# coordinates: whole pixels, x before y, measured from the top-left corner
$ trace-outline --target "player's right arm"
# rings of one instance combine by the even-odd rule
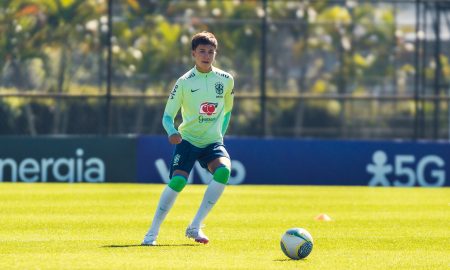
[[[167,133],[169,138],[169,142],[173,144],[177,144],[181,142],[182,139],[181,136],[177,130],[174,125],[174,120],[181,106],[183,97],[182,85],[182,81],[183,80],[179,79],[172,90],[168,99],[164,112],[162,120],[162,124]]]

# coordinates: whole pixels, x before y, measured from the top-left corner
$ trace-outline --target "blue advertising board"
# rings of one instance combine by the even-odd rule
[[[324,140],[309,139],[272,139],[227,137],[225,143],[232,159],[232,171],[229,184],[321,185],[401,186],[424,186],[431,187],[450,186],[450,143],[444,142],[365,141]],[[171,159],[174,146],[169,144],[166,136],[141,136],[137,137],[41,137],[34,138],[20,137],[0,137],[0,182],[63,182],[74,183],[85,182],[98,183],[102,182],[167,183]],[[196,162],[189,179],[190,183],[208,183],[213,177]]]
[[[131,182],[136,182],[136,139],[125,137],[77,137],[73,136],[49,137],[0,137],[0,182],[19,182],[32,183],[43,182],[76,183]]]
[[[448,176],[450,172],[450,143],[444,143],[389,141],[362,141],[282,139],[234,138],[230,137],[224,141],[232,159],[232,173],[229,184],[272,184],[295,185],[335,185],[390,186],[449,186]],[[152,137],[144,136],[138,138],[137,147],[137,182],[168,182],[168,170],[174,146],[169,144],[166,137]],[[192,170],[189,182],[194,183],[208,183],[211,179],[211,175],[196,164]]]

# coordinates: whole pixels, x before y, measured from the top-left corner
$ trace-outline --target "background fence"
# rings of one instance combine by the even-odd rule
[[[450,4],[446,1],[401,0],[397,1],[325,1],[241,1],[237,0],[213,1],[137,1],[72,0],[20,1],[5,0],[0,3],[0,135],[101,134],[165,134],[160,123],[168,93],[178,77],[194,65],[190,57],[190,37],[200,30],[214,31],[220,42],[216,65],[234,74],[236,98],[229,134],[255,136],[373,139],[428,139],[437,140],[449,138],[450,66]]]

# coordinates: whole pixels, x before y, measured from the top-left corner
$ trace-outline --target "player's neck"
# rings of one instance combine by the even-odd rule
[[[196,65],[195,67],[197,70],[198,71],[201,73],[208,73],[212,71],[212,66],[208,66],[210,67],[206,69],[203,69],[200,67]]]

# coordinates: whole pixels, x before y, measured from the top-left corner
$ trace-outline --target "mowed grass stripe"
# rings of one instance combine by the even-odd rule
[[[0,183],[0,269],[300,269],[445,269],[450,267],[448,256],[450,241],[450,190],[446,188],[431,189],[423,188],[389,188],[302,186],[229,186],[215,208],[205,222],[205,230],[211,241],[207,246],[198,244],[184,237],[184,230],[194,216],[205,189],[204,185],[188,185],[180,195],[162,227],[157,247],[143,247],[139,245],[150,223],[164,185],[153,184],[20,184]],[[288,259],[281,251],[279,242],[283,232],[292,227],[303,227],[311,233],[314,239],[314,250],[305,260],[295,261]],[[314,217],[321,213],[326,213],[334,220],[330,222],[315,221]]]

